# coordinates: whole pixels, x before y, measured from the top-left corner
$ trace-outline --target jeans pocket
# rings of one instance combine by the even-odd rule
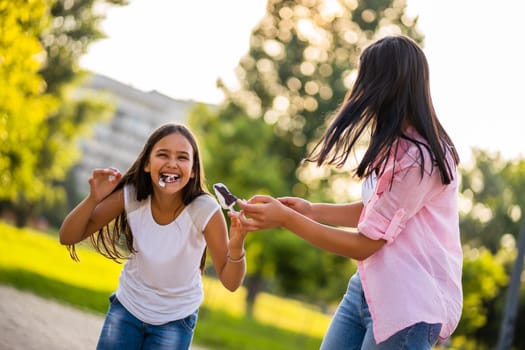
[[[433,346],[437,343],[440,331],[441,331],[442,325],[443,324],[438,323],[436,324],[431,324],[429,325],[428,340],[429,344],[430,344]]]
[[[196,311],[185,318],[181,320],[181,323],[187,328],[192,331],[193,331],[196,325],[198,317],[198,310]]]

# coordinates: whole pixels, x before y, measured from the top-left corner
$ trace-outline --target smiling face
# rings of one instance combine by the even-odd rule
[[[153,146],[148,160],[144,168],[145,173],[149,173],[154,187],[160,188],[164,191],[175,192],[182,190],[195,175],[194,170],[194,153],[191,143],[180,133],[176,132],[163,137]]]

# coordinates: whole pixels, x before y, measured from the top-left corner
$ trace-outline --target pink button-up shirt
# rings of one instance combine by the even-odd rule
[[[385,171],[377,180],[375,188],[369,200],[365,204],[358,226],[359,232],[374,240],[383,239],[387,242],[381,249],[367,259],[358,262],[358,268],[365,295],[373,321],[373,329],[376,342],[382,342],[397,332],[418,322],[441,323],[442,327],[440,334],[441,339],[449,337],[455,329],[460,319],[462,307],[462,287],[461,283],[462,261],[462,252],[459,230],[457,200],[458,175],[454,173],[454,180],[448,185],[442,185],[439,169],[434,166],[429,153],[423,145],[425,172],[421,179],[420,154],[414,143],[401,139],[395,162],[390,161]],[[425,142],[411,129],[409,134],[420,141]],[[449,151],[447,159],[451,167],[455,166]]]

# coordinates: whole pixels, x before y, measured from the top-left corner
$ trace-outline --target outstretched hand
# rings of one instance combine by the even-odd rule
[[[236,201],[242,210],[239,218],[243,226],[249,231],[255,231],[273,228],[282,226],[287,212],[289,209],[278,200],[270,196],[257,195],[246,201],[240,200]]]
[[[99,202],[111,193],[118,183],[122,177],[122,175],[118,169],[112,168],[106,168],[104,169],[94,169],[91,176],[89,180],[90,190],[90,197]]]
[[[310,202],[304,199],[297,197],[279,197],[281,198],[277,198],[281,203],[291,209],[305,216],[310,217],[312,216],[312,206]]]
[[[247,234],[248,233],[240,219],[241,214],[238,212],[233,210],[229,210],[228,215],[230,218],[230,246],[235,247],[243,247],[244,241]]]

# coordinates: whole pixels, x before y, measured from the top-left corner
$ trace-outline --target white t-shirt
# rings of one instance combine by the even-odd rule
[[[139,203],[136,199],[135,187],[128,185],[124,187],[125,208],[133,236],[133,246],[136,251],[126,262],[120,275],[119,286],[116,293],[118,299],[127,310],[143,322],[154,325],[158,325],[184,318],[197,310],[204,299],[200,269],[200,262],[206,243],[203,232],[211,217],[220,207],[213,197],[206,195],[199,196],[186,206],[176,219],[167,225],[159,225],[154,221],[151,210],[151,196]]]

